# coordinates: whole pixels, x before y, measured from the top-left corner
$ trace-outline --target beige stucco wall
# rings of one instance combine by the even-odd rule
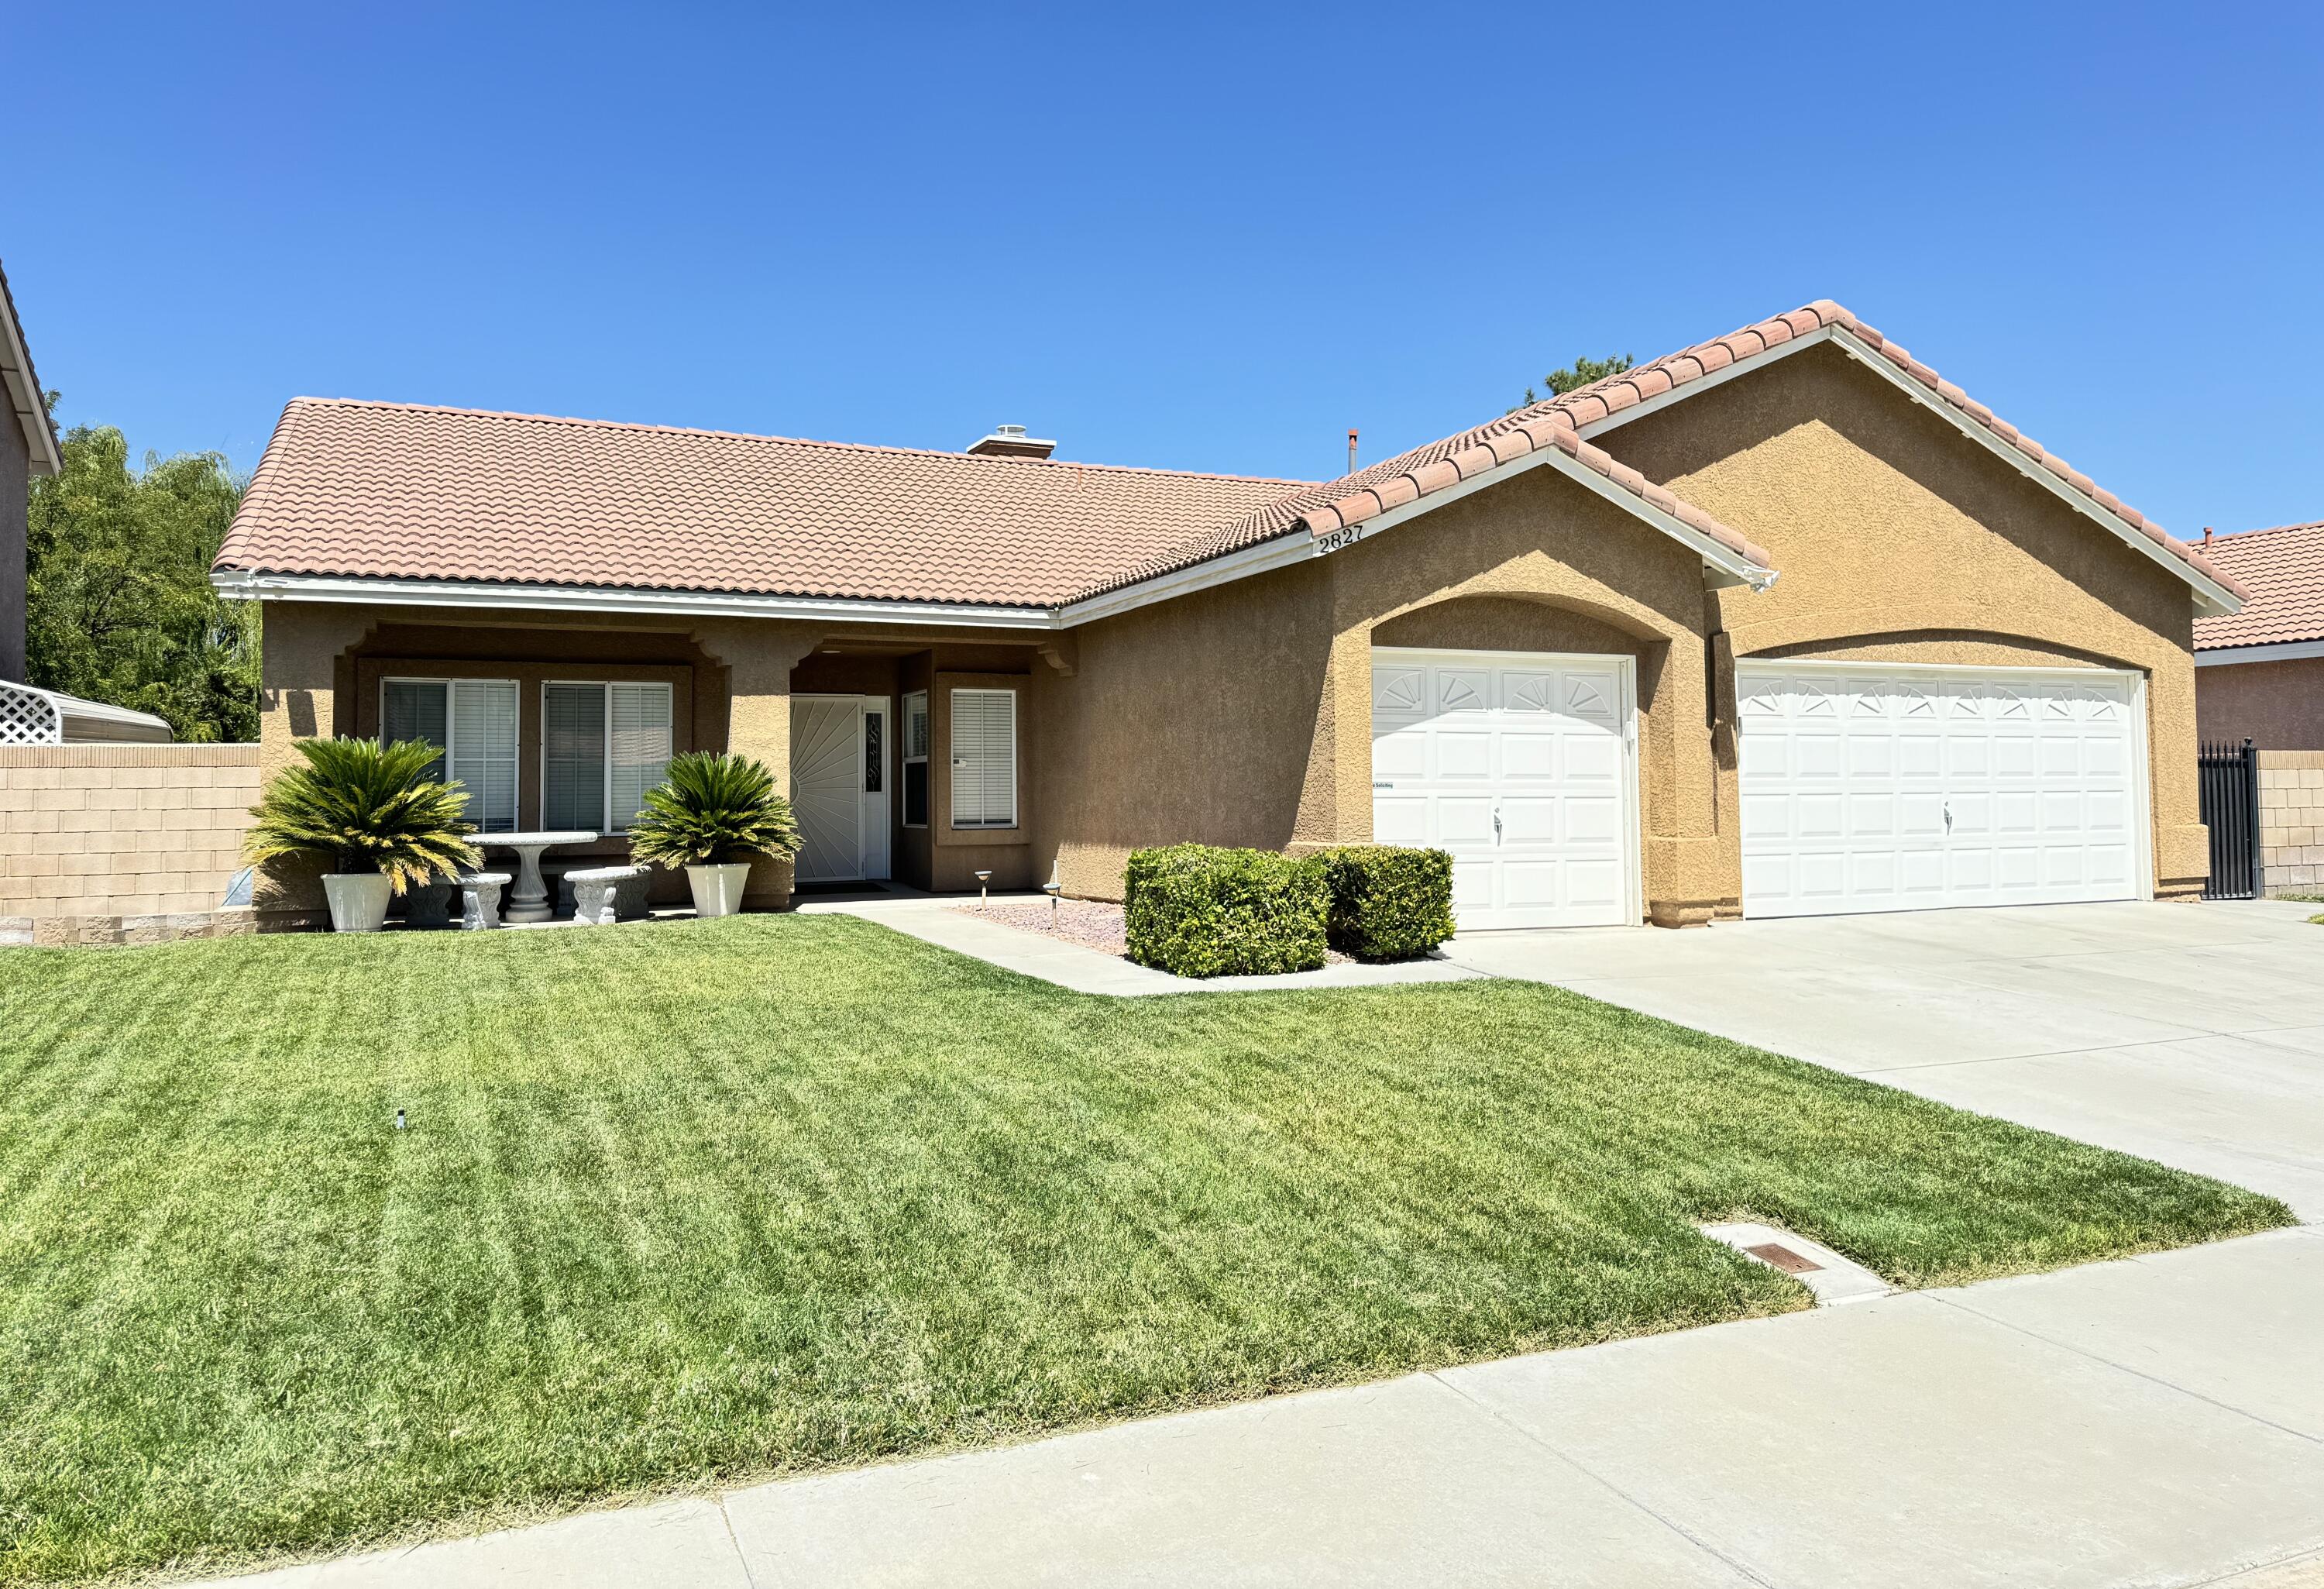
[[[0,748],[0,918],[141,916],[216,910],[240,864],[239,849],[259,788],[259,747],[253,744],[106,745]]]
[[[2146,674],[2155,878],[2159,894],[2199,894],[2209,864],[2197,792],[2195,675],[2190,655],[2193,608],[2189,587],[1826,344],[1600,436],[1610,451],[1762,544],[1781,573],[1767,592],[1722,591],[1715,599],[1722,655],[1794,656],[1968,665],[2107,666]],[[1734,799],[1731,744],[1720,746],[1725,807]],[[1739,894],[1739,855],[1731,850],[1728,895]]]
[[[2282,661],[2216,665],[2196,669],[2198,730],[2202,740],[2237,742],[2248,736],[2263,750],[2324,752],[2324,657]]]
[[[1075,630],[1074,673],[1036,683],[1047,739],[1041,776],[1047,805],[1036,859],[1056,853],[1067,892],[1116,899],[1130,848],[1183,840],[1296,849],[1370,838],[1370,651],[1374,643],[1620,652],[1638,658],[1646,892],[1650,916],[1674,923],[1706,920],[1713,908],[1719,841],[1708,736],[1702,575],[1697,557],[1585,488],[1548,469],[1536,469],[1443,508],[1411,525],[1290,567]]]

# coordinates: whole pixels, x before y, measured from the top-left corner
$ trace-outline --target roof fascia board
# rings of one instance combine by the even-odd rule
[[[1366,539],[1533,467],[1548,465],[1695,551],[1705,566],[1706,586],[1712,588],[1748,585],[1762,589],[1774,582],[1775,571],[1757,568],[1720,543],[1596,473],[1553,447],[1544,447],[1418,499],[1360,522],[1357,540]],[[1254,546],[1069,604],[1056,611],[1059,627],[1074,626],[1337,551],[1296,524],[1291,528]]]
[[[1072,627],[1306,560],[1321,554],[1320,550],[1295,523],[1293,528],[1250,546],[1065,604],[1055,612],[1056,627]]]
[[[2241,610],[2245,602],[2235,594],[2084,495],[2050,470],[2030,459],[2006,440],[1959,411],[1840,327],[1827,328],[1834,346],[1901,392],[1947,420],[1953,428],[2082,515],[2101,526],[2131,549],[2182,579],[2194,589],[2199,614],[2227,616]]]
[[[20,421],[35,465],[46,462],[46,468],[35,467],[33,472],[53,476],[63,471],[63,464],[54,432],[49,421],[44,394],[38,391],[28,350],[14,316],[0,301],[0,329],[5,329],[11,365],[7,384],[23,407],[20,411]]]
[[[1746,585],[1762,588],[1774,582],[1775,570],[1759,568],[1726,546],[1609,480],[1552,446],[1545,446],[1423,497],[1360,521],[1360,539],[1393,527],[1536,467],[1548,466],[1697,552],[1703,561],[1711,588]]]
[[[1576,426],[1577,433],[1586,439],[1658,411],[1666,407],[1831,338],[1835,328],[1828,325],[1751,356],[1733,361],[1718,370],[1681,383],[1599,419]]]
[[[1840,325],[1825,325],[1781,345],[1685,383],[1597,420],[1577,426],[1577,433],[1588,439],[1828,340],[1915,402],[1943,417],[1954,428],[2153,561],[2179,576],[2195,589],[2200,612],[2222,616],[2240,610],[2243,603],[2224,587],[2126,523],[1947,402]]]
[[[1047,630],[1058,626],[1049,608],[843,598],[761,596],[740,594],[257,573],[240,569],[214,571],[210,582],[222,596],[247,599],[432,607],[656,614],[877,623],[922,623],[964,627]]]
[[[2283,661],[2324,658],[2324,639],[2198,650],[2193,652],[2194,664],[2198,667]]]

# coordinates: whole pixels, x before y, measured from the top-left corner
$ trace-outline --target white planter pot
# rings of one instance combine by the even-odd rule
[[[740,910],[743,887],[752,865],[746,862],[702,865],[688,865],[685,868],[698,918],[724,917]]]
[[[382,930],[391,896],[391,879],[381,873],[357,873],[350,874],[326,874],[323,879],[333,931],[346,933],[365,933]]]

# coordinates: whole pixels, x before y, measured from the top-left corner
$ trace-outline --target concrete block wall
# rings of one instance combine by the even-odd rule
[[[2267,894],[2324,892],[2324,751],[2262,751],[2258,754],[2262,883]]]
[[[134,918],[216,911],[240,862],[239,848],[260,789],[259,753],[256,744],[103,745],[0,748],[0,919]]]

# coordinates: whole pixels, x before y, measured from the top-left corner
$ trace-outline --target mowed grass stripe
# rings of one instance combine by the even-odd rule
[[[1742,1213],[1790,1224],[1906,1284],[1943,1283],[2223,1236],[2285,1222],[2281,1205],[2220,1184],[1974,1115],[1538,985],[1508,983],[1112,1001],[1075,996],[843,917],[782,917],[581,932],[244,939],[119,952],[0,951],[0,1581],[69,1579],[373,1540],[439,1520],[508,1520],[612,1493],[958,1447],[1101,1419],[1802,1307],[1796,1284],[1696,1235],[1696,1219]]]

